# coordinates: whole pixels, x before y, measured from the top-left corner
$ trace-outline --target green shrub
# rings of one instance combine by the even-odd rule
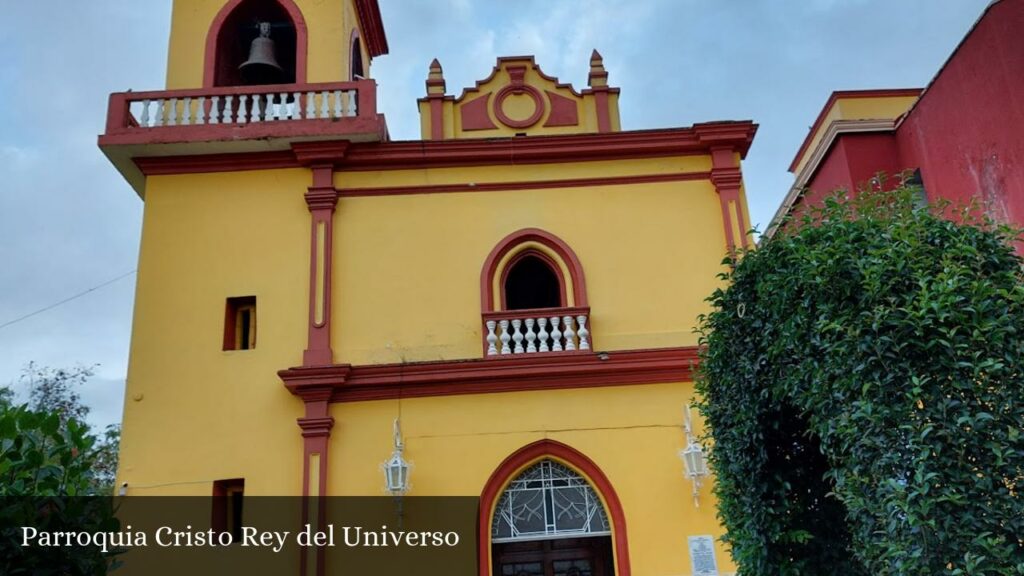
[[[862,192],[855,201],[836,196],[756,249],[727,260],[726,286],[709,297],[714,311],[701,319],[702,360],[697,384],[702,414],[707,419],[720,516],[728,531],[727,540],[744,576],[815,575],[1024,575],[1024,293],[1020,258],[1012,251],[1010,231],[975,219],[959,225],[916,206],[913,189],[884,193]]]

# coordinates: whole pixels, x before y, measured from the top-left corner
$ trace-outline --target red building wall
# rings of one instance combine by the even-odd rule
[[[1024,226],[1024,0],[1002,0],[992,6],[965,39],[895,132],[902,163],[908,167],[920,167],[929,199],[944,198],[958,203],[978,200],[991,217]]]

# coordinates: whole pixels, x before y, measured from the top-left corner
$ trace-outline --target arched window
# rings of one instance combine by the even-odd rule
[[[363,63],[361,44],[358,35],[354,32],[350,47],[351,63],[351,80],[365,79],[366,75],[365,69]]]
[[[611,534],[609,521],[601,501],[586,479],[564,465],[549,459],[544,459],[524,471],[507,486],[496,504],[491,533],[492,543],[585,536],[605,536]]]
[[[556,308],[564,306],[562,283],[552,264],[538,254],[527,252],[507,266],[503,282],[504,310],[515,310],[549,308]]]
[[[301,83],[305,81],[306,28],[300,12],[291,0],[233,0],[225,5],[212,24],[207,40],[204,86],[229,86]]]
[[[480,281],[482,312],[487,313],[500,310],[515,310],[531,308],[569,307],[587,307],[586,285],[582,266],[576,255],[566,243],[556,236],[543,230],[528,228],[509,234],[494,247],[483,264]]]
[[[625,518],[617,494],[608,479],[592,460],[569,446],[553,440],[541,440],[521,448],[504,460],[491,476],[480,495],[479,573],[484,576],[630,576],[629,552]]]

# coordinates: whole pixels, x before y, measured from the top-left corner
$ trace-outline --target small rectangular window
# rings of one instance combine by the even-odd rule
[[[227,299],[224,332],[223,350],[246,350],[255,348],[256,342],[256,296],[247,296],[245,297],[232,297]]]
[[[211,528],[218,533],[227,532],[231,534],[235,543],[241,540],[243,523],[244,479],[215,480],[213,490],[213,506],[211,522]]]

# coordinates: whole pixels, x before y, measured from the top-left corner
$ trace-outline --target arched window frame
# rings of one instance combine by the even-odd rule
[[[531,246],[518,251],[511,257],[501,269],[501,273],[498,279],[500,294],[500,310],[508,310],[506,287],[508,276],[515,266],[525,258],[535,258],[546,264],[559,281],[559,308],[567,308],[566,282],[561,266],[549,255],[540,249]]]
[[[500,241],[492,250],[485,261],[481,274],[480,282],[482,311],[486,313],[504,310],[504,281],[508,271],[515,262],[527,255],[539,256],[553,268],[560,281],[563,307],[573,307],[584,308],[588,306],[584,271],[579,259],[569,245],[555,235],[540,229],[528,228],[511,233]]]
[[[360,64],[362,69],[361,79],[365,79],[369,77],[368,59],[363,59],[362,42],[358,28],[353,28],[349,41],[349,80],[354,81],[359,80],[355,72],[356,56],[358,55]]]
[[[211,88],[215,86],[216,78],[217,54],[218,39],[225,22],[235,9],[247,0],[230,0],[219,11],[212,22],[207,35],[205,48],[204,63],[204,75],[203,84],[204,88]],[[307,26],[300,10],[293,0],[273,0],[287,12],[295,29],[296,39],[296,51],[295,80],[296,84],[305,84],[307,76]]]
[[[489,576],[492,572],[492,547],[491,536],[492,520],[498,500],[508,485],[526,470],[541,460],[548,459],[561,463],[585,478],[601,500],[611,525],[615,570],[616,576],[631,576],[625,518],[621,503],[611,483],[603,472],[590,458],[568,445],[552,440],[545,439],[525,446],[507,457],[490,476],[481,493],[478,524],[478,542],[479,576]]]

